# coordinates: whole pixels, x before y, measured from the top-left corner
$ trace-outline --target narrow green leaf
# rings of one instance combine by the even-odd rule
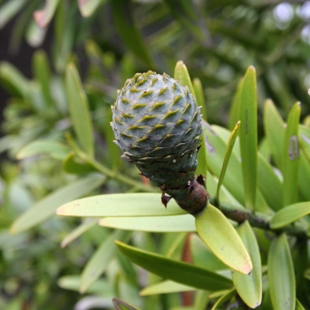
[[[178,80],[183,86],[187,86],[192,95],[196,97],[192,83],[186,66],[183,62],[184,61],[178,61],[175,67],[174,74],[174,79]]]
[[[6,1],[0,8],[0,29],[2,29],[14,16],[16,14],[19,12],[26,2],[26,0],[9,0],[11,1]]]
[[[206,125],[204,123],[204,135],[205,137],[204,142],[206,146],[207,152],[206,151],[207,158],[208,170],[214,175],[219,178],[222,168],[223,162],[225,156],[226,150],[226,142],[220,136],[218,130],[221,127]],[[230,193],[244,206],[244,188],[240,185],[243,181],[242,182],[241,164],[234,152],[233,153],[230,158],[225,175],[223,182],[223,184]]]
[[[99,221],[99,225],[118,229],[122,229],[139,231],[160,232],[192,232],[196,231],[195,227],[194,218],[189,214],[183,214],[185,215],[168,216],[162,217],[164,216],[140,217],[108,217],[104,218]]]
[[[123,301],[117,298],[113,298],[113,305],[114,305],[116,310],[139,310],[138,308],[134,307]]]
[[[303,200],[310,201],[310,193],[309,189],[310,179],[310,160],[308,160],[303,149],[300,149],[299,167],[298,176],[298,183],[299,193],[300,195],[299,200]]]
[[[67,101],[68,101],[71,118],[75,132],[80,143],[83,149],[88,155],[93,156],[94,150],[93,131],[89,112],[87,99],[81,83],[79,75],[74,65],[73,64],[69,64],[66,69],[65,83],[66,89]]]
[[[39,85],[40,85],[43,97],[46,104],[45,103],[44,107],[53,105],[53,99],[52,99],[50,86],[51,84],[51,72],[47,56],[44,50],[39,50],[37,51],[36,51],[33,57],[33,71],[36,81],[38,81]]]
[[[215,271],[228,269],[227,268],[227,266],[220,261],[209,249],[199,236],[196,234],[191,234],[190,237],[190,245],[191,253],[193,260],[194,264],[197,266],[202,267],[211,271]]]
[[[170,201],[167,208],[164,208],[161,202],[161,194],[151,193],[131,193],[129,194],[111,194],[94,196],[72,201],[63,205],[57,209],[57,214],[64,216],[94,217],[119,216],[123,217],[126,216],[161,216],[185,214],[185,212],[178,206],[174,200]]]
[[[238,84],[237,89],[232,102],[229,114],[229,118],[228,127],[231,131],[234,129],[235,125],[240,119],[240,111],[241,93],[243,83],[243,79],[241,79]]]
[[[35,11],[33,15],[34,17],[34,19],[38,25],[42,28],[46,27],[49,23],[54,15],[55,12],[58,4],[59,2],[59,0],[48,0],[50,1],[46,1],[44,9],[39,11]]]
[[[299,142],[301,147],[305,153],[309,161],[310,161],[310,128],[307,127],[303,125],[299,125]]]
[[[196,102],[199,107],[201,106],[202,107],[201,109],[202,115],[204,120],[207,120],[207,109],[205,99],[204,92],[200,79],[196,78],[194,78],[192,83],[194,91],[194,94],[196,98]]]
[[[139,31],[135,25],[132,14],[132,10],[129,0],[114,0],[110,1],[112,9],[112,13],[114,20],[116,28],[123,42],[135,55],[139,59],[143,61],[145,65],[151,69],[155,67],[152,60],[148,50]]]
[[[231,133],[226,129],[215,125],[211,126],[204,124],[205,142],[207,150],[207,159],[209,171],[218,178],[219,178],[226,151],[226,146]],[[243,183],[240,159],[240,151],[238,147],[239,139],[237,139],[235,143],[236,145],[231,154],[224,180],[223,179],[223,184],[226,189],[226,197],[235,198],[238,204],[244,206],[244,187],[239,185]],[[260,191],[257,188],[256,200],[257,212],[267,213],[270,211],[266,202]]]
[[[295,279],[293,263],[287,239],[285,234],[281,234],[280,236],[275,239],[272,243],[269,253],[268,258],[268,275],[269,287],[272,304],[274,309],[289,310],[295,310],[296,296]]]
[[[207,309],[207,305],[209,300],[209,292],[201,290],[199,290],[195,293],[194,302],[194,309],[197,310],[203,310]]]
[[[255,210],[257,183],[257,100],[256,77],[255,69],[251,65],[248,69],[245,75],[242,85],[240,97],[240,111],[239,109],[241,124],[239,132],[240,140],[240,148],[241,152],[243,181],[245,192],[245,206],[250,209]]]
[[[117,250],[116,246],[114,242],[117,239],[124,241],[126,241],[131,237],[131,232],[123,231],[119,230],[112,233],[104,240],[100,246],[95,252],[85,266],[81,275],[81,279],[79,289],[80,293],[85,293],[91,285],[95,283],[99,278],[106,270],[108,267],[109,263],[116,254]]]
[[[168,280],[167,280],[149,286],[140,291],[140,295],[143,296],[154,295],[161,294],[165,294],[190,291],[194,291],[197,289],[190,286],[189,286],[175,282]]]
[[[20,97],[27,98],[29,90],[29,82],[21,73],[18,69],[13,66],[8,62],[0,62],[0,79],[4,86],[8,88],[9,90],[15,94],[17,93]]]
[[[300,151],[299,153],[298,134],[298,130],[300,115],[300,104],[298,101],[294,106],[289,114],[287,124],[285,131],[283,147],[282,152],[282,159],[283,167],[282,165],[283,183],[283,196],[284,206],[292,204],[298,201],[298,174]]]
[[[228,291],[224,291],[222,295],[216,302],[213,306],[211,310],[222,309],[218,307],[222,306],[226,301],[227,301],[231,299],[236,293],[236,290],[234,289]]]
[[[136,264],[152,273],[164,278],[172,280],[182,284],[188,285],[194,287],[211,291],[221,290],[231,288],[232,283],[229,279],[207,270],[183,262],[175,261],[153,253],[138,249],[120,242],[116,241],[116,243],[122,253],[128,257],[134,264]]]
[[[213,206],[209,204],[205,209],[205,210],[196,216],[196,224],[197,232],[202,239],[213,253],[219,259],[230,268],[244,274],[249,274],[252,269],[252,264],[251,259],[243,243],[238,234],[232,225],[223,214],[223,213]]]
[[[303,306],[299,301],[300,300],[296,300],[296,305],[295,310],[306,310]]]
[[[16,219],[12,224],[10,228],[10,233],[14,234],[22,232],[46,220],[55,214],[56,209],[60,205],[87,194],[97,188],[105,181],[105,177],[101,175],[97,174],[92,174],[87,176],[61,188],[47,196],[42,200],[36,203],[33,207],[29,209]]]
[[[87,292],[90,294],[98,294],[102,295],[104,292],[104,296],[106,296],[112,298],[113,296],[113,291],[111,286],[113,286],[108,281],[101,279],[100,279],[90,287]],[[58,279],[57,283],[59,287],[65,289],[74,291],[78,291],[81,278],[79,275],[72,275],[68,276],[64,276]]]
[[[257,240],[251,227],[247,221],[238,226],[237,230],[250,255],[253,265],[253,270],[249,275],[245,275],[240,273],[232,272],[232,276],[233,282],[238,293],[241,298],[250,308],[254,308],[258,307],[261,303],[262,297],[262,277],[261,262],[260,251],[258,245]]]
[[[306,201],[308,202],[302,202],[293,204],[283,208],[276,213],[271,219],[270,223],[270,227],[273,229],[277,229],[285,226],[294,222],[300,218],[309,214],[310,214],[310,201]]]
[[[84,222],[74,229],[62,240],[61,245],[62,248],[66,247],[66,246],[79,237],[88,230],[92,227],[96,225],[98,223],[98,219],[91,219],[87,218]]]
[[[107,1],[105,0],[78,0],[78,4],[80,12],[83,17],[88,17],[92,15],[100,5]]]
[[[233,130],[230,136],[228,141],[224,158],[223,164],[219,178],[216,194],[215,196],[217,201],[219,202],[220,201],[219,199],[220,189],[224,179],[228,164],[229,160],[231,156],[234,145],[237,137],[238,131],[240,125],[240,121],[238,121]]]
[[[198,165],[196,171],[196,175],[201,175],[206,176],[207,174],[207,151],[206,144],[202,142],[207,139],[206,134],[204,131],[202,134],[202,141],[198,154],[197,161],[198,159]]]
[[[46,154],[53,158],[60,160],[63,160],[67,155],[69,151],[69,148],[65,145],[56,141],[50,140],[39,140],[32,142],[21,149],[16,155],[17,159],[22,159],[33,156],[42,154]]]
[[[267,203],[274,211],[278,211],[282,208],[283,200],[283,194],[282,183],[278,175],[276,175],[274,168],[270,164],[263,156],[262,154],[258,153],[258,187],[260,191],[265,199]]]
[[[272,101],[267,99],[264,106],[264,115],[263,119],[264,129],[268,144],[270,150],[277,167],[281,169],[282,165],[282,161],[284,134],[284,122]]]

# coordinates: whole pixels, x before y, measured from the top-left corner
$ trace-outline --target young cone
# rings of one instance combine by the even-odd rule
[[[113,115],[113,121],[111,125],[113,129],[117,144],[123,152],[123,156],[136,165],[142,175],[146,176],[156,186],[162,190],[162,202],[166,205],[170,198],[164,195],[166,193],[175,199],[181,208],[192,214],[196,214],[205,208],[208,198],[202,177],[195,178],[195,171],[198,163],[197,158],[202,130],[200,109],[196,105],[195,99],[188,89],[166,74],[161,75],[151,71],[142,74],[136,73],[133,78],[126,81],[124,86],[119,92],[115,103],[112,107]]]

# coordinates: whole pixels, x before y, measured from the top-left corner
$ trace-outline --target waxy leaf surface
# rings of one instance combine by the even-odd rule
[[[252,264],[251,259],[243,243],[238,234],[232,225],[223,214],[223,213],[213,206],[209,204],[201,213],[196,216],[196,224],[197,232],[201,238],[216,257],[229,267],[234,270],[248,275],[252,270]]]

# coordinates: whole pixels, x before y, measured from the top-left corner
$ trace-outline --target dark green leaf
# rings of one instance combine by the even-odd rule
[[[296,294],[295,279],[293,263],[287,239],[285,234],[283,234],[278,237],[274,239],[269,252],[268,261],[268,275],[269,287],[272,304],[274,309],[289,310],[294,310],[296,301]]]
[[[115,242],[123,254],[127,256],[133,263],[163,278],[169,279],[180,283],[194,287],[212,291],[221,290],[231,288],[232,283],[229,279],[204,269],[185,263],[165,258],[165,257],[152,253],[138,249],[120,242]]]
[[[89,156],[93,156],[94,152],[93,130],[90,116],[89,112],[87,99],[81,83],[79,75],[74,65],[69,63],[66,70],[66,92],[71,118],[72,123],[79,142],[84,150]]]
[[[283,194],[284,206],[292,204],[298,201],[298,173],[300,153],[298,141],[298,130],[300,114],[300,104],[301,103],[297,102],[292,109],[289,115],[285,131],[282,155],[282,159],[283,167],[282,165],[283,183]]]

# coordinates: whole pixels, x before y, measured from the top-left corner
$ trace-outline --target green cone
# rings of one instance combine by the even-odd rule
[[[205,190],[197,181],[195,175],[197,164],[197,154],[200,142],[200,136],[202,132],[200,108],[197,107],[193,95],[189,92],[188,88],[183,86],[177,81],[165,74],[161,75],[151,71],[142,74],[137,73],[132,79],[128,79],[123,87],[119,92],[114,106],[112,106],[113,120],[111,124],[116,138],[115,142],[123,152],[123,156],[136,165],[143,175],[150,179],[152,183],[160,188],[162,192],[171,195],[181,207],[194,214],[198,212],[193,204],[197,203],[201,190]],[[163,203],[166,204],[169,200],[163,195]],[[207,197],[199,203],[205,205]]]

